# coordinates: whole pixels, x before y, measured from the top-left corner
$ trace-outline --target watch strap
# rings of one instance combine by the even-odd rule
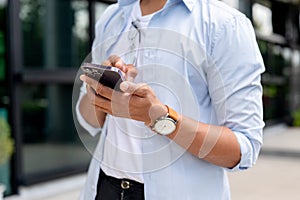
[[[177,112],[167,105],[164,105],[167,107],[168,111],[168,112],[167,116],[171,118],[177,123],[179,119],[179,116]]]

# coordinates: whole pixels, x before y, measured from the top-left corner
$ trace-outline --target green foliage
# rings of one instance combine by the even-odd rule
[[[12,138],[11,137],[11,132],[10,127],[6,120],[2,118],[0,118],[0,165],[3,164],[9,160],[13,152],[14,148],[14,143]]]
[[[296,126],[300,126],[300,109],[299,109],[295,111],[294,111],[292,115],[293,117],[293,125]]]

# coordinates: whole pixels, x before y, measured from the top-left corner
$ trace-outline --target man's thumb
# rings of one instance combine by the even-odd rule
[[[145,92],[144,89],[143,89],[146,84],[137,84],[129,81],[125,81],[120,84],[120,89],[124,92],[137,95],[138,96],[143,96]]]

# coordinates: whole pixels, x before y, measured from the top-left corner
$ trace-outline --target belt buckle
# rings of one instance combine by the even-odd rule
[[[125,180],[122,180],[121,183],[121,188],[124,189],[129,189],[130,187],[130,182]]]

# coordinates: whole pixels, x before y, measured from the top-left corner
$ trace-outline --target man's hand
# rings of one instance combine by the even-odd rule
[[[159,101],[154,92],[147,84],[136,84],[128,81],[124,81],[120,86],[122,92],[119,92],[112,89],[103,85],[89,77],[83,75],[79,78],[83,81],[87,83],[95,92],[88,92],[87,94],[89,99],[90,99],[97,109],[114,116],[133,119],[135,120],[144,122],[148,126],[153,124],[156,119],[164,115],[168,112],[166,106]]]
[[[120,57],[116,56],[117,55],[112,55],[106,60],[102,62],[102,65],[110,66],[119,68],[124,74],[127,80],[129,81],[133,81],[135,77],[136,77],[138,72],[136,68],[136,67],[131,64],[125,64]]]

